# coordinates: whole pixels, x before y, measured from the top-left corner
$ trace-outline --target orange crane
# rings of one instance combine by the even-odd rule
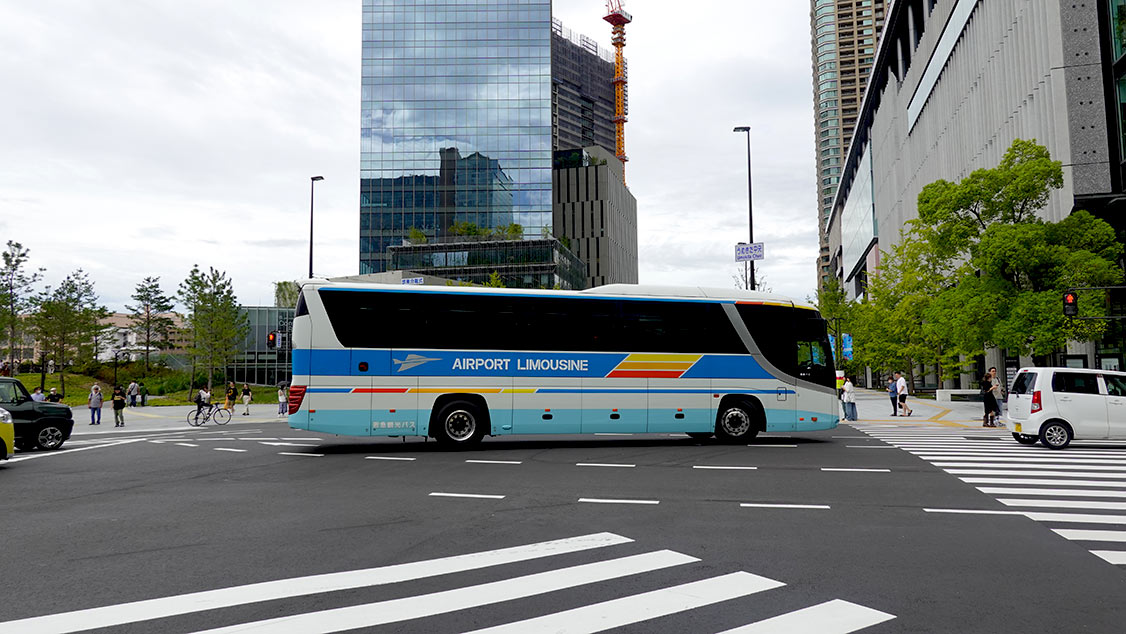
[[[613,26],[613,34],[612,43],[615,48],[615,75],[613,79],[615,90],[615,111],[614,115],[616,143],[616,156],[622,163],[622,178],[625,185],[625,164],[628,160],[625,148],[625,124],[627,120],[628,105],[627,100],[627,72],[623,49],[625,45],[625,25],[632,22],[632,16],[622,9],[623,0],[607,0],[607,15],[603,18]]]

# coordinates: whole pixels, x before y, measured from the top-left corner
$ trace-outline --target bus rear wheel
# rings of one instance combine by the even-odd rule
[[[733,402],[722,407],[717,416],[716,430],[715,434],[718,440],[728,443],[736,443],[749,442],[755,438],[760,428],[760,423],[757,409],[745,402]]]
[[[478,407],[472,403],[464,401],[454,401],[445,405],[441,410],[437,418],[437,425],[434,431],[434,436],[440,444],[450,447],[467,447],[479,443],[484,435],[484,416]]]

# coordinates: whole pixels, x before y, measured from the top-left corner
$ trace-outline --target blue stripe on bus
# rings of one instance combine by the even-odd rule
[[[354,388],[315,388],[311,387],[306,390],[307,393],[351,393]]]

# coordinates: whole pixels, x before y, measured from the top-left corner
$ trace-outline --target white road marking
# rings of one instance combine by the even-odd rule
[[[413,457],[403,457],[381,456],[365,456],[365,459],[370,460],[398,461],[414,461],[417,459]]]
[[[248,441],[262,441],[279,440],[279,438],[267,437],[255,437],[249,438],[241,437],[237,440]]]
[[[828,505],[794,504],[759,503],[740,503],[740,506],[744,508],[769,508],[792,509],[819,509],[826,510],[832,508]]]
[[[517,465],[521,465],[522,461],[491,460],[482,460],[468,459],[464,461],[467,463],[478,464]]]
[[[325,454],[315,453],[291,452],[278,452],[278,455],[291,456],[296,456],[319,457],[324,457]]]
[[[696,557],[665,550],[533,574],[484,584],[421,595],[277,618],[209,630],[202,634],[223,634],[246,631],[299,632],[306,634],[324,634],[401,622],[533,596],[699,561]]]
[[[956,460],[962,462],[1017,463],[1022,463],[1021,466],[1031,466],[1023,463],[1045,463],[1078,465],[1084,468],[1096,468],[1091,465],[1115,465],[1117,470],[1126,470],[1126,457],[1120,459],[1098,458],[1067,458],[1057,455],[1011,457],[1007,456],[948,456],[928,454],[917,454],[921,458],[927,460]],[[1006,466],[1018,466],[1013,463]]]
[[[1052,529],[1054,532],[1067,539],[1077,541],[1097,541],[1120,542],[1126,542],[1126,531],[1116,530],[1089,530],[1067,529]]]
[[[588,498],[579,498],[577,502],[584,503],[611,504],[623,504],[646,505],[655,505],[659,504],[659,500],[615,499]]]
[[[846,448],[854,448],[877,449],[894,449],[898,447],[889,445],[846,445]]]
[[[1060,471],[979,469],[973,468],[960,469],[952,468],[943,470],[953,475],[1012,476],[1042,476],[1096,478],[1119,479],[1126,479],[1126,473],[1084,472]]]
[[[1091,553],[1103,559],[1109,563],[1119,565],[1126,564],[1126,551],[1090,550]]]
[[[881,468],[821,468],[821,471],[832,472],[881,472],[879,473],[891,472],[891,469]]]
[[[1035,464],[1015,464],[999,462],[978,463],[976,462],[961,461],[957,462],[931,462],[935,467],[974,468],[1044,469],[1105,471],[1116,472],[1126,472],[1126,466],[1113,466],[1084,464],[1078,465],[1059,463]]]
[[[897,618],[893,615],[846,601],[838,599],[767,619],[762,621],[726,631],[720,634],[847,634]]]
[[[316,437],[282,437],[281,440],[292,441],[311,441],[315,440],[319,441],[322,438]]]
[[[960,480],[969,484],[1027,485],[1033,486],[1042,485],[1055,486],[1059,485],[1093,487],[1103,487],[1126,488],[1126,482],[1091,480],[1062,479],[1012,478],[968,477],[961,477]]]
[[[1025,512],[1017,511],[996,510],[980,509],[959,509],[937,508],[923,508],[924,512],[931,513],[958,514],[1000,515],[1025,516]]]
[[[721,576],[594,604],[538,617],[474,631],[469,634],[537,634],[592,634],[721,602],[784,586],[784,583],[745,572],[737,572]]]
[[[249,450],[233,448],[217,447],[212,449],[216,451],[235,452],[246,452]]]
[[[755,466],[736,466],[714,465],[693,465],[692,469],[717,470],[756,470],[759,468]]]
[[[105,444],[86,446],[73,449],[65,449],[47,452],[40,452],[29,455],[18,455],[8,460],[7,463],[14,463],[29,460],[50,457],[63,456],[83,451],[117,446],[135,443],[147,440],[146,438],[136,438],[133,439],[109,442]]]
[[[320,445],[316,444],[305,443],[283,442],[279,442],[259,441],[259,444],[270,446],[281,447],[285,446],[290,447],[316,447]]]
[[[437,492],[431,492],[428,496],[437,497],[468,498],[489,499],[504,499],[505,495],[485,494],[457,493]]]
[[[995,450],[971,451],[938,451],[931,449],[924,450],[907,450],[911,453],[920,457],[932,457],[936,459],[960,459],[964,457],[974,460],[992,458],[1007,461],[1051,461],[1101,464],[1120,464],[1126,462],[1126,456],[1120,453],[1106,454],[1096,453],[1074,454],[1062,455],[1058,453]]]
[[[1083,497],[1099,497],[1126,498],[1126,491],[1094,490],[1047,488],[996,487],[976,487],[983,493],[994,495],[1033,495]],[[1057,480],[1056,484],[1063,484]]]
[[[199,447],[199,445],[197,444],[182,442],[177,442],[179,443],[174,443],[179,446],[192,447]]]
[[[795,448],[798,446],[795,444],[748,444],[747,447],[766,448]]]
[[[404,582],[629,543],[632,539],[606,532],[501,549],[359,570],[291,578],[75,611],[0,623],[0,630],[8,634],[61,634],[109,627],[241,605],[330,592]]]
[[[636,464],[628,464],[606,463],[576,463],[576,466],[581,467],[601,467],[624,468],[635,468]]]
[[[1024,515],[1036,521],[1045,522],[1073,522],[1095,524],[1126,524],[1126,516],[1118,515],[1084,514],[1074,513],[1023,512]]]
[[[999,498],[998,501],[1008,506],[1044,508],[1078,509],[1087,510],[1126,510],[1126,503],[1120,502],[1105,502],[1082,500],[1047,500],[1031,499]]]

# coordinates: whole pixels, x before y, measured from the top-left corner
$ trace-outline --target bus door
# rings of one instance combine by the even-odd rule
[[[310,431],[344,435],[369,435],[371,407],[371,376],[354,372],[351,350],[343,349],[313,349],[311,353],[309,385],[305,396]]]
[[[835,387],[835,371],[827,334],[826,321],[813,311],[795,309],[794,330],[794,339],[797,355],[796,375],[799,380],[796,407],[796,429],[800,431],[805,428],[825,428],[826,419],[839,419],[840,408]],[[802,386],[803,383],[811,383],[818,387]]]
[[[766,378],[742,379],[738,387],[753,394],[763,406],[767,420],[766,431],[795,431],[797,421],[796,409],[797,403],[796,366],[797,349],[794,339],[794,310],[792,306],[740,302],[736,307],[756,349],[752,351],[752,358],[759,367],[750,375]],[[713,389],[730,393],[739,391],[731,380],[713,381]]]

